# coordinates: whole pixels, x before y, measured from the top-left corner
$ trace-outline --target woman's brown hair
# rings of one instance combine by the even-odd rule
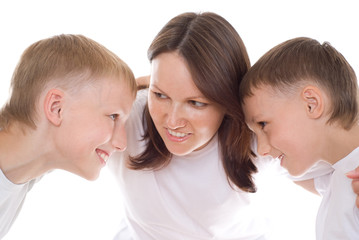
[[[177,16],[168,22],[157,35],[150,46],[148,52],[148,57],[151,61],[162,53],[175,51],[181,55],[188,65],[196,86],[207,99],[220,105],[225,110],[225,115],[218,132],[219,145],[221,150],[223,166],[230,182],[247,192],[256,192],[251,173],[258,171],[251,160],[250,142],[251,136],[245,124],[238,93],[240,82],[250,65],[245,46],[235,29],[222,17],[214,13],[207,12],[202,14],[192,13],[185,13]],[[147,127],[144,138],[147,142],[147,147],[143,153],[130,159],[129,166],[134,169],[157,169],[165,166],[171,161],[171,155],[157,131],[146,106],[144,113],[144,123]]]

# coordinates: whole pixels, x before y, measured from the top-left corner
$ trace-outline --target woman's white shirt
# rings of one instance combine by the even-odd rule
[[[117,179],[124,199],[127,227],[119,234],[118,239],[124,239],[125,234],[136,240],[163,239],[175,240],[184,239],[188,240],[211,239],[268,239],[264,237],[267,230],[267,221],[257,209],[251,200],[253,194],[231,189],[229,184],[220,159],[217,136],[216,135],[205,148],[185,156],[173,156],[169,165],[157,171],[147,170],[131,170],[126,167],[126,162],[129,155],[135,156],[141,153],[145,148],[145,142],[141,140],[144,132],[142,117],[143,111],[147,98],[147,90],[139,92],[130,117],[127,124],[128,149],[122,153],[117,153],[110,159],[109,164]]]

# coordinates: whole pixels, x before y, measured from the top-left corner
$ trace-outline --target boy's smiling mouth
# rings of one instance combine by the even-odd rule
[[[103,162],[105,164],[106,164],[108,159],[109,159],[109,154],[102,150],[98,149],[96,149],[96,152],[97,154]]]
[[[282,161],[284,157],[284,154],[281,154],[276,158],[280,161],[280,162],[282,166]]]

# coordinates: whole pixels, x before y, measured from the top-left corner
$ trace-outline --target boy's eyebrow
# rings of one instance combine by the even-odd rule
[[[251,122],[256,123],[259,121],[257,119],[261,118],[261,117],[260,113],[259,115],[252,116],[250,120]]]

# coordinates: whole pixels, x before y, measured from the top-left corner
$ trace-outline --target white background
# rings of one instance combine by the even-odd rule
[[[252,64],[263,54],[273,46],[290,38],[301,36],[306,36],[329,42],[345,56],[357,73],[359,68],[359,38],[358,33],[359,15],[355,0],[327,1],[304,0],[298,1],[242,0],[183,0],[179,1],[139,0],[114,1],[104,0],[99,1],[91,0],[81,1],[71,0],[54,1],[24,0],[1,0],[0,5],[0,105],[6,101],[12,73],[23,50],[34,42],[44,38],[63,33],[83,34],[101,43],[114,52],[127,62],[134,72],[136,77],[149,74],[149,65],[146,55],[147,48],[159,30],[174,16],[187,11],[213,11],[223,16],[234,26],[241,36],[247,48]],[[28,195],[21,214],[4,240],[35,239],[62,239],[73,240],[112,239],[122,214],[121,198],[114,180],[105,167],[97,181],[89,182],[71,174],[61,171],[54,171],[43,178]],[[303,191],[284,178],[268,178],[267,188],[263,190],[263,201],[270,207],[266,210],[273,214],[277,239],[306,240],[314,239],[314,227],[316,212],[320,198]]]

